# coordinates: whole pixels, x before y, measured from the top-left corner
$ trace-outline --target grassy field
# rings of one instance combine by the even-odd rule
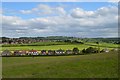
[[[60,49],[60,48],[65,50],[70,49],[74,49],[72,48],[77,47],[81,50],[90,46],[86,45],[76,45],[72,44],[74,45],[57,45],[43,46],[26,46],[12,47],[2,47],[2,50],[8,49],[9,50],[29,50],[33,49],[38,50],[55,50]]]
[[[81,50],[85,48],[92,47],[96,47],[98,46],[94,43],[79,44],[74,44],[62,42],[41,42],[37,43],[27,44],[20,45],[22,46],[18,45],[17,46],[13,45],[8,45],[6,46],[5,44],[5,47],[2,47],[2,50],[7,50],[5,49],[12,50],[29,50],[33,49],[38,50],[55,50],[60,49],[60,48],[65,50],[70,49],[74,49],[72,48],[77,47]],[[116,48],[119,46],[116,44],[104,43],[100,43],[100,47],[101,49],[106,48],[113,49],[111,48]]]
[[[3,78],[116,78],[119,76],[117,75],[118,69],[118,54],[116,52],[112,52],[110,53],[92,54],[87,55],[83,55],[65,56],[55,56],[37,57],[33,57],[35,58],[29,57],[4,57],[2,58],[3,66]]]

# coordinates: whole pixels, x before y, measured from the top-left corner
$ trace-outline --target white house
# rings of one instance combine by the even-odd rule
[[[60,49],[55,51],[56,55],[58,55],[65,54],[64,50]]]
[[[33,49],[29,51],[28,54],[29,55],[39,55],[38,51],[37,50],[33,50]]]
[[[109,49],[107,48],[103,49],[102,52],[104,52],[108,53],[109,51]]]

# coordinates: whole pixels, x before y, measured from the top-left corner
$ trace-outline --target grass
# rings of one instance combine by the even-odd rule
[[[35,43],[22,44],[5,44],[1,46],[4,47],[13,47],[26,46],[44,46],[57,45],[64,45],[71,44],[73,43],[61,42],[37,42]]]
[[[35,58],[29,57],[4,57],[2,58],[3,64],[3,78],[116,78],[119,76],[117,75],[118,69],[118,60],[117,55],[119,55],[115,52],[110,52],[112,53],[108,53],[104,54],[105,53],[99,54],[95,54],[83,55],[65,56],[55,56],[37,57],[33,57]]]
[[[74,44],[62,42],[39,42],[39,43],[25,44],[21,45],[23,46],[17,45],[18,46],[13,45],[15,46],[11,45],[5,45],[5,47],[2,47],[2,50],[6,50],[7,49],[12,51],[13,50],[29,50],[33,49],[38,50],[45,50],[43,49],[48,50],[55,50],[60,49],[60,48],[65,50],[70,49],[74,49],[72,48],[77,47],[81,50],[85,48],[92,47],[96,47],[98,46],[94,43],[79,44]],[[104,43],[100,43],[100,47],[101,49],[106,48],[113,49],[111,48],[116,48],[119,46],[116,44]]]
[[[60,49],[60,48],[65,50],[69,49],[73,49],[74,47],[78,47],[80,49],[87,48],[89,46],[87,45],[52,45],[48,46],[28,46],[14,47],[2,47],[2,50],[8,49],[9,50],[31,50],[29,49],[41,50],[45,49],[46,50],[55,50]]]
[[[120,45],[111,43],[103,43],[105,42],[99,44],[100,47],[105,47],[112,48],[119,47]],[[97,46],[97,44],[95,43],[85,43],[88,45]]]

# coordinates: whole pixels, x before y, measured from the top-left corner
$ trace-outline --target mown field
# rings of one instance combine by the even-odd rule
[[[3,78],[117,78],[118,76],[118,54],[115,52],[111,52],[109,53],[93,54],[83,55],[65,56],[54,56],[36,57],[4,57],[2,58],[3,68]]]
[[[75,47],[77,47],[81,50],[85,48],[92,47],[97,47],[97,44],[93,43],[78,44],[72,43],[58,42],[40,42],[38,43],[26,44],[24,44],[20,45],[22,44],[16,45],[3,45],[2,50],[7,50],[5,49],[12,50],[29,50],[33,49],[38,50],[51,50],[64,49],[62,50],[73,49]],[[107,48],[112,49],[112,48],[116,48],[119,46],[117,44],[105,43],[100,43],[99,45],[101,49]]]

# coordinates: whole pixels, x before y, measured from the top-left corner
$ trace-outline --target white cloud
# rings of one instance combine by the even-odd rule
[[[33,12],[29,10],[28,10],[21,10],[19,11],[23,14],[29,14]]]
[[[45,11],[49,10],[51,10],[45,13],[48,14],[53,13],[53,11],[57,13],[58,11],[60,14],[61,15],[53,16],[40,17],[36,18],[28,19],[25,20],[19,17],[15,16],[3,16],[3,24],[2,22],[3,28],[3,33],[6,33],[2,35],[5,36],[9,36],[11,33],[11,36],[41,36],[58,35],[63,35],[75,36],[73,35],[82,36],[80,35],[87,37],[107,37],[111,35],[112,36],[117,36],[117,16],[118,10],[117,12],[117,7],[109,6],[111,7],[104,7],[100,8],[95,11],[87,11],[80,8],[76,8],[71,10],[70,9],[71,13],[68,13],[65,9],[61,7],[57,7],[53,8],[48,6],[43,5],[39,5],[37,8],[33,8],[32,11],[39,11],[39,10],[44,8]],[[28,11],[27,13],[31,13],[31,9],[30,12]],[[60,16],[63,15],[65,16]]]
[[[118,13],[118,8],[115,6],[112,6],[108,7],[102,7],[95,11],[86,11],[80,8],[77,8],[72,10],[71,15],[76,18],[87,17],[94,17],[101,16],[112,15],[113,13],[113,15]]]
[[[108,0],[108,2],[119,2],[119,0]]]
[[[59,6],[60,7],[53,7],[43,4],[39,4],[38,6],[33,8],[30,10],[21,10],[19,11],[23,14],[30,14],[43,15],[54,15],[52,14],[61,15],[65,15],[66,13],[66,12],[63,7]]]
[[[92,16],[94,13],[93,11],[84,11],[84,10],[80,8],[75,8],[77,9],[73,9],[71,15],[74,17],[79,18]]]
[[[66,13],[67,12],[63,9],[65,8],[59,7],[56,8],[57,13],[62,14],[60,15],[65,15]]]

